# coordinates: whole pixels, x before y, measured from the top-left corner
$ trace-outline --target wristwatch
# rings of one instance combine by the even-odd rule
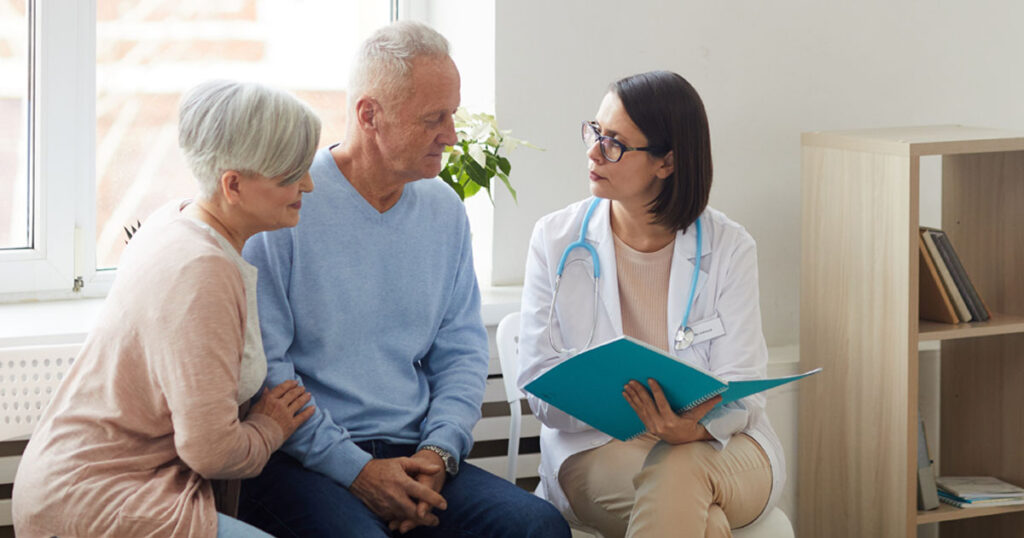
[[[450,452],[436,445],[425,445],[420,448],[422,449],[431,451],[439,455],[444,464],[447,474],[454,476],[459,472],[459,462]]]

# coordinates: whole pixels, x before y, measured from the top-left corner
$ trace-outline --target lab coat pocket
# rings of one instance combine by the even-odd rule
[[[596,324],[599,311],[595,310],[595,288],[596,284],[592,274],[592,266],[588,258],[582,259],[575,257],[567,261],[559,286],[558,294],[555,301],[555,317],[558,323],[563,347],[581,350],[595,342],[588,343]]]

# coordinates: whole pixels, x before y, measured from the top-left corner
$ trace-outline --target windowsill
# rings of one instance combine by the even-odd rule
[[[0,304],[0,347],[8,347],[29,345],[71,343],[82,342],[98,315],[104,301],[102,298],[59,300]]]
[[[484,324],[488,326],[496,326],[504,316],[510,313],[519,311],[522,293],[522,286],[494,286],[494,287],[481,287],[481,312]]]
[[[104,302],[104,298],[85,298],[81,299],[42,301],[0,304],[0,347],[81,342],[89,331]],[[507,314],[518,310],[522,288],[517,286],[502,286],[481,288],[482,314],[485,325],[494,326]]]

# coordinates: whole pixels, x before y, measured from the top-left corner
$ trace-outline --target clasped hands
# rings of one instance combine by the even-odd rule
[[[439,455],[429,450],[421,450],[410,457],[372,459],[363,468],[351,485],[350,491],[381,519],[387,522],[389,530],[397,530],[403,534],[419,526],[436,526],[440,522],[432,509],[446,510],[447,502],[439,493],[446,479],[443,463]]]
[[[699,421],[716,405],[723,399],[720,395],[681,413],[673,411],[660,385],[653,379],[648,379],[650,391],[640,382],[633,380],[626,384],[623,391],[623,396],[641,419],[648,431],[667,443],[675,445],[701,440],[714,439]]]

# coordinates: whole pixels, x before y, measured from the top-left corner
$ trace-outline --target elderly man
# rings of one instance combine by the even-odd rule
[[[305,201],[301,225],[284,233],[264,233],[249,242],[243,255],[260,270],[259,305],[262,332],[268,361],[268,385],[296,378],[313,394],[314,415],[271,460],[261,476],[243,483],[240,517],[277,536],[389,536],[394,531],[419,536],[570,536],[568,526],[552,505],[464,461],[472,445],[472,428],[479,418],[488,362],[487,336],[479,314],[480,300],[473,268],[468,220],[456,194],[434,177],[440,172],[442,151],[457,141],[452,116],[460,101],[460,79],[443,36],[421,24],[402,22],[380,29],[363,44],[350,81],[348,130],[344,142],[319,151],[310,170],[319,193]]]

